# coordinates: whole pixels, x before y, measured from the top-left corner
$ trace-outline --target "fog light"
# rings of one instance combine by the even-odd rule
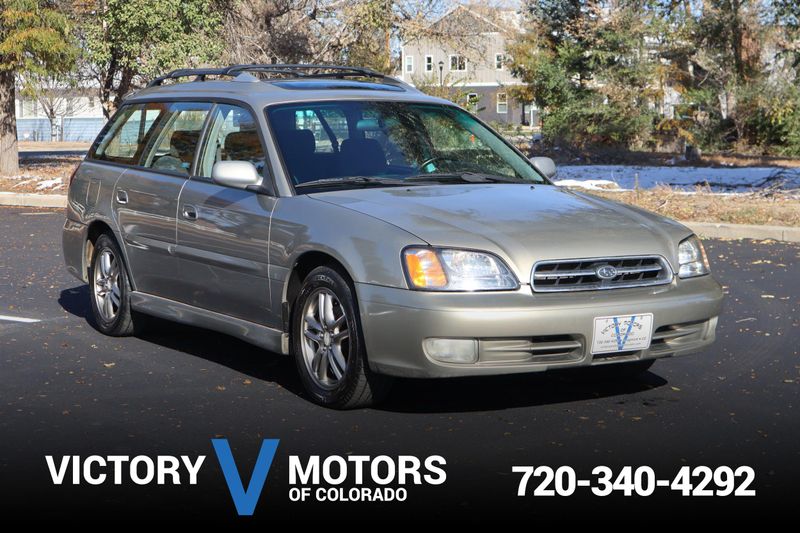
[[[428,338],[423,341],[423,347],[425,352],[429,357],[442,362],[468,364],[477,362],[478,356],[478,344],[476,339],[457,339],[435,338]]]

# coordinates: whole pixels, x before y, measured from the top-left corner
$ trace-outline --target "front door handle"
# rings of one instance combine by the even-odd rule
[[[126,191],[121,189],[117,189],[116,194],[116,199],[119,204],[127,204],[128,202],[128,195]]]
[[[187,204],[183,206],[182,213],[183,217],[189,220],[196,220],[198,217],[197,209],[192,205]]]

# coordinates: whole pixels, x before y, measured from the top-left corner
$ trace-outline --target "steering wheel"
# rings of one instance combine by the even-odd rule
[[[419,166],[420,170],[437,161],[455,161],[455,159],[451,157],[438,155],[437,156],[433,156],[423,161]]]
[[[419,165],[419,169],[422,170],[427,166],[437,161],[452,161],[457,163],[479,171],[481,170],[481,166],[473,162],[469,161],[465,161],[461,159],[449,156],[437,155],[439,156],[433,156],[429,158],[424,161]]]

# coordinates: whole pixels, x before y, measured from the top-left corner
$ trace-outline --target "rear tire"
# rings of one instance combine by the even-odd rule
[[[312,400],[321,405],[338,409],[350,409],[370,406],[382,400],[388,392],[391,384],[391,378],[373,373],[369,368],[355,294],[351,284],[335,269],[328,267],[317,267],[306,277],[293,306],[291,326],[293,351],[301,381]]]
[[[114,238],[107,234],[102,234],[96,240],[88,272],[92,313],[95,325],[98,330],[106,335],[119,337],[132,335],[134,331],[134,325],[133,314],[130,307],[130,288],[129,275],[121,251]]]

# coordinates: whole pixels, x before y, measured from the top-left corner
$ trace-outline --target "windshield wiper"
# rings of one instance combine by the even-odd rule
[[[438,173],[422,174],[411,176],[404,179],[408,182],[427,181],[460,181],[468,183],[520,183],[522,184],[535,183],[528,180],[506,176],[473,172],[455,172],[453,173]]]
[[[355,176],[340,178],[323,178],[300,183],[294,185],[296,189],[311,188],[325,188],[345,186],[402,186],[431,184],[444,181],[457,181],[467,183],[520,183],[524,184],[532,182],[518,178],[473,172],[459,172],[457,173],[432,173],[415,175],[403,178],[394,178],[371,176]]]
[[[297,189],[303,188],[318,187],[322,188],[327,187],[333,187],[350,185],[363,186],[370,186],[374,185],[381,186],[401,186],[406,185],[402,179],[398,179],[369,176],[354,176],[342,178],[326,178],[313,180],[293,185]]]

